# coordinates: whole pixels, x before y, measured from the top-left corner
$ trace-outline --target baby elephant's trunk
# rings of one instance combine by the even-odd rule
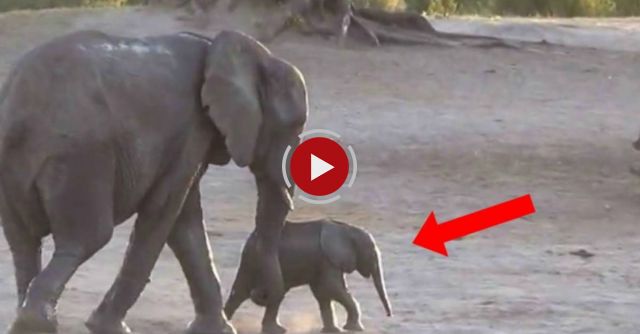
[[[376,289],[380,299],[386,311],[388,317],[392,317],[392,310],[388,298],[384,278],[383,270],[379,255],[377,257],[377,263],[373,271],[372,276],[374,283]]]
[[[357,259],[357,270],[365,278],[372,278],[379,297],[385,309],[388,316],[392,316],[392,309],[388,297],[385,284],[381,253],[377,247],[373,236],[367,232],[359,228],[351,227],[350,232]]]

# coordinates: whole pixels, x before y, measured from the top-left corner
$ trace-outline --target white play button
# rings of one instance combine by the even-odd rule
[[[332,165],[312,154],[311,155],[311,181],[312,181],[326,173],[335,168]]]

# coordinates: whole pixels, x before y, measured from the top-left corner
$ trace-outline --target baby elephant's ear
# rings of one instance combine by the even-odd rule
[[[320,238],[322,251],[330,263],[344,272],[351,273],[356,269],[357,259],[353,243],[350,237],[349,232],[344,226],[334,223],[328,222],[322,225],[321,235]]]

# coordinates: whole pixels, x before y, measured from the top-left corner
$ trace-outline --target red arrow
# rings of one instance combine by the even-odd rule
[[[441,224],[437,223],[434,212],[430,213],[423,226],[414,239],[413,243],[418,246],[448,256],[447,250],[445,246],[446,242],[466,236],[489,228],[536,212],[530,195],[526,195],[488,208],[487,208]]]

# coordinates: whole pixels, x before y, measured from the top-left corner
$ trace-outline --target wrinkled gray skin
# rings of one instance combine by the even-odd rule
[[[295,67],[275,56],[253,39],[240,33],[225,31],[211,39],[189,33],[134,39],[116,37],[93,31],[82,31],[58,38],[31,51],[20,60],[0,92],[0,213],[15,265],[19,309],[13,328],[14,333],[54,332],[57,326],[55,309],[59,296],[77,268],[110,240],[114,227],[137,212],[137,217],[124,262],[115,282],[86,324],[93,333],[129,333],[123,318],[140,295],[165,242],[173,250],[186,276],[196,313],[195,320],[189,325],[188,333],[234,333],[223,313],[219,280],[214,268],[204,225],[198,184],[209,163],[226,164],[231,157],[238,166],[249,166],[255,177],[258,194],[256,218],[258,275],[264,284],[256,287],[258,293],[265,295],[269,304],[278,305],[284,294],[277,247],[285,217],[292,207],[292,190],[287,190],[281,175],[281,157],[287,145],[296,146],[307,116],[307,95],[303,77]],[[48,266],[41,268],[41,239],[50,234],[54,237],[55,252]]]
[[[260,39],[266,42],[270,42],[286,29],[287,21],[294,16],[299,16],[317,33],[321,33],[327,35],[333,35],[338,37],[337,41],[339,46],[344,46],[351,18],[352,10],[351,0],[281,0],[284,3],[283,10],[268,18],[262,22],[258,23],[262,35]],[[326,12],[335,13],[331,16],[330,29],[323,27],[316,22],[316,18],[320,12],[320,16],[324,21]],[[231,12],[235,11],[240,4],[253,1],[265,1],[263,0],[231,0],[227,9]]]
[[[326,219],[322,220],[300,223],[285,222],[280,245],[280,261],[286,290],[303,285],[309,285],[319,305],[323,323],[323,332],[341,332],[335,323],[332,302],[336,301],[346,308],[348,316],[344,329],[352,331],[362,331],[360,308],[358,303],[348,290],[344,273],[351,273],[356,270],[366,278],[372,277],[377,291],[388,316],[393,315],[386,291],[380,253],[372,236],[362,229],[343,223]],[[241,304],[250,297],[256,304],[264,306],[264,299],[253,292],[260,279],[258,274],[259,254],[256,236],[254,232],[246,242],[242,254],[241,262],[229,297],[225,305],[225,312],[229,320]],[[262,323],[263,333],[280,334],[286,331],[278,322],[278,304],[267,305]]]

